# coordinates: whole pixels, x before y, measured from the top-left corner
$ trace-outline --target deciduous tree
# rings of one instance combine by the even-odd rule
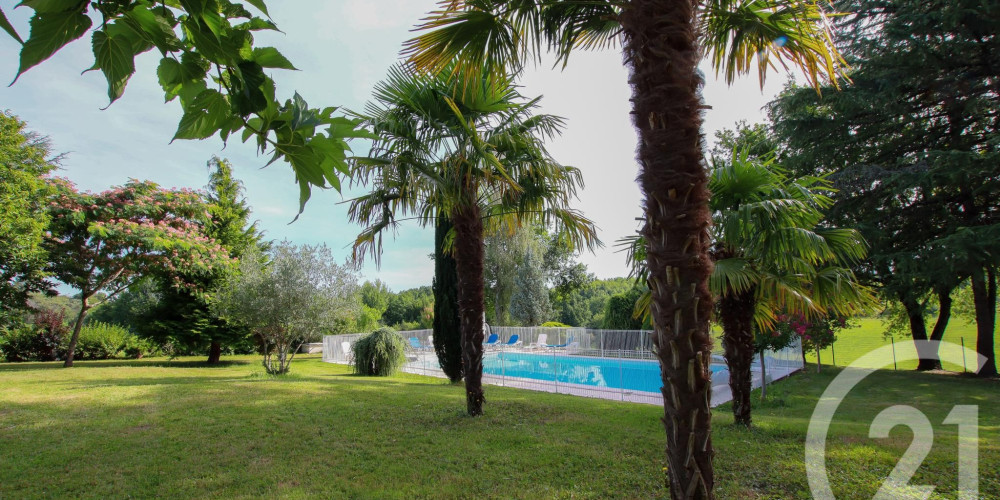
[[[0,115],[0,236],[0,327],[26,307],[30,294],[49,288],[44,272],[46,256],[42,243],[48,223],[48,215],[45,211],[45,198],[51,191],[44,177],[55,168],[59,157],[53,157],[47,139],[27,130],[25,122],[4,110]]]
[[[289,162],[300,188],[300,213],[313,187],[340,189],[340,177],[347,173],[347,139],[366,135],[356,129],[357,121],[337,115],[337,108],[310,109],[298,92],[282,103],[268,70],[294,70],[295,66],[274,47],[254,46],[254,32],[278,29],[270,19],[264,0],[246,0],[256,13],[241,2],[226,0],[58,0],[21,2],[17,5],[34,9],[28,37],[24,41],[0,10],[0,27],[22,46],[16,78],[90,31],[95,62],[88,70],[101,70],[108,83],[109,105],[121,97],[135,70],[134,57],[154,49],[163,56],[156,72],[167,101],[178,101],[184,112],[173,139],[205,139],[217,134],[224,141],[241,132],[244,143],[253,136],[260,152],[273,154],[269,164],[279,159]]]
[[[829,218],[835,225],[858,228],[873,247],[862,273],[906,306],[913,337],[921,357],[919,370],[939,367],[924,341],[929,338],[923,319],[922,298],[932,293],[943,298],[966,277],[974,277],[983,321],[978,327],[977,350],[988,360],[979,373],[988,376],[997,374],[994,349],[995,303],[990,284],[1000,262],[995,250],[1000,244],[1000,181],[996,166],[999,160],[996,104],[997,54],[1000,41],[995,35],[1000,13],[993,4],[972,0],[846,0],[837,4],[852,15],[832,19],[844,35],[835,41],[854,68],[850,74],[853,84],[838,92],[823,91],[821,99],[807,89],[790,89],[771,105],[771,120],[786,152],[782,162],[799,172],[830,173],[840,191]],[[929,339],[944,332],[935,328]],[[938,324],[945,325],[947,316],[941,315]]]
[[[132,181],[100,193],[80,192],[66,179],[54,179],[53,184],[58,191],[47,208],[51,218],[50,234],[43,242],[49,254],[49,272],[57,279],[79,290],[81,308],[76,318],[64,365],[72,367],[74,351],[85,317],[93,305],[90,299],[103,290],[110,299],[127,288],[138,278],[162,270],[174,272],[183,268],[186,275],[198,275],[229,264],[230,259],[226,251],[215,241],[204,235],[203,228],[209,214],[199,195],[189,190],[165,190],[151,182]],[[178,287],[194,287],[176,274],[172,285]]]

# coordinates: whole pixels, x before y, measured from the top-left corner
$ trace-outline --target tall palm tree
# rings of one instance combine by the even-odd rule
[[[754,350],[754,329],[770,330],[778,310],[807,315],[826,314],[850,315],[873,304],[873,296],[867,288],[859,284],[849,266],[865,258],[867,245],[857,231],[819,226],[833,200],[822,193],[831,191],[831,184],[823,178],[808,176],[791,180],[769,159],[752,159],[745,150],[734,152],[731,160],[717,163],[713,169],[709,184],[713,217],[711,253],[715,264],[709,286],[718,299],[718,310],[723,329],[723,341],[733,397],[733,412],[736,423],[747,426],[751,424],[751,366]]]
[[[372,188],[371,192],[351,201],[349,218],[366,226],[355,242],[355,260],[369,253],[378,258],[384,230],[395,225],[399,216],[413,216],[425,224],[433,224],[439,215],[449,218],[454,230],[450,247],[456,261],[463,369],[469,415],[481,415],[483,403],[482,376],[484,293],[484,233],[506,225],[512,228],[526,218],[557,226],[570,240],[591,248],[600,244],[593,223],[569,205],[582,181],[579,170],[553,161],[542,142],[560,131],[563,119],[549,115],[532,115],[539,99],[527,100],[518,94],[510,78],[485,76],[475,83],[477,91],[455,96],[456,81],[448,71],[434,74],[416,74],[404,66],[394,66],[386,80],[376,86],[373,99],[361,116],[377,137],[367,158],[356,159],[353,179]]]
[[[427,31],[407,43],[410,60],[422,69],[441,69],[458,61],[452,70],[474,82],[477,74],[521,71],[527,59],[551,50],[564,65],[573,49],[607,48],[621,41],[633,93],[631,114],[639,135],[637,157],[640,168],[639,181],[644,196],[646,255],[650,272],[654,340],[661,366],[670,494],[674,498],[713,498],[714,479],[710,425],[710,352],[709,320],[712,304],[708,281],[712,266],[709,256],[708,180],[702,152],[700,87],[704,83],[696,65],[706,54],[728,82],[750,71],[755,62],[760,78],[776,63],[801,67],[815,86],[822,75],[835,80],[841,60],[833,48],[824,15],[815,0],[444,0],[421,28]],[[464,92],[476,91],[467,85]]]

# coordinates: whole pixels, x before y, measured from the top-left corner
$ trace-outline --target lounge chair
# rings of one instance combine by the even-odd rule
[[[518,334],[513,334],[508,340],[508,341],[502,344],[501,345],[505,347],[513,347],[521,343],[520,339]]]
[[[497,334],[493,333],[492,332],[482,346],[487,347],[497,346],[499,343],[499,337]]]
[[[543,347],[547,346],[547,334],[542,333],[538,335],[536,341],[528,345],[527,348],[531,349]]]
[[[570,345],[573,344],[578,344],[577,342],[573,342],[573,341],[572,337],[571,337],[567,339],[567,342],[560,344],[546,344],[545,347],[552,348],[565,348]]]

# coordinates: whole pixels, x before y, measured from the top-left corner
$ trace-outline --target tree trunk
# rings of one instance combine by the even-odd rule
[[[985,357],[985,361],[979,368],[978,375],[982,377],[994,377],[998,375],[994,345],[994,339],[996,319],[997,291],[997,279],[994,268],[987,268],[974,270],[971,277],[977,329],[977,340],[976,349],[978,354]]]
[[[433,334],[433,345],[442,370],[452,383],[456,383],[463,379],[462,358],[461,325],[458,310],[458,279],[455,258],[443,252],[444,239],[453,226],[448,216],[438,216],[435,228],[435,272],[433,282],[434,305]]]
[[[81,309],[74,324],[74,328],[67,351],[66,358],[64,362],[64,368],[72,367],[76,348],[85,317],[90,307],[88,302],[89,298],[89,295],[82,295],[81,302]]]
[[[762,401],[766,399],[766,393],[767,381],[766,376],[765,355],[765,351],[762,349],[759,355],[761,367],[761,376],[762,380],[761,387],[761,399]]]
[[[817,361],[816,362],[816,372],[817,374],[821,373],[821,361],[820,357],[821,351],[820,347],[817,345],[815,348]]]
[[[479,206],[473,201],[457,208],[452,218],[456,232],[455,243],[455,256],[458,281],[458,299],[461,330],[462,356],[467,399],[467,411],[470,416],[482,415],[484,398],[482,379],[484,291],[484,280],[483,276],[484,254],[483,227]]]
[[[713,266],[708,255],[710,215],[708,207],[707,173],[701,146],[702,106],[700,96],[703,80],[696,68],[701,56],[697,42],[696,1],[633,0],[625,4],[620,18],[624,36],[623,49],[625,64],[629,67],[633,109],[631,113],[639,138],[637,157],[646,224],[642,231],[647,243],[647,260],[654,332],[653,341],[660,362],[666,437],[667,480],[672,498],[713,498],[714,476],[711,436],[711,338],[708,332],[713,300],[707,284]]]
[[[934,353],[934,349],[928,342],[928,337],[923,315],[923,307],[918,303],[916,299],[908,295],[901,296],[901,301],[906,311],[909,323],[911,333],[919,358],[917,369],[919,371],[933,370],[941,368],[940,362]]]
[[[732,407],[735,423],[749,427],[752,421],[751,417],[752,365],[754,349],[753,317],[755,309],[754,290],[750,289],[739,293],[730,292],[720,297],[720,319],[723,326],[723,344],[730,377],[729,383],[733,399]]]
[[[929,361],[933,361],[935,368],[928,369],[942,369],[939,354],[939,343],[942,339],[949,322],[952,308],[951,288],[946,289],[936,290],[939,304],[938,316],[930,335],[930,340],[935,343],[928,346],[927,353],[933,355]]]
[[[210,347],[210,350],[207,362],[209,364],[216,364],[220,362],[221,356],[221,344],[217,341],[212,340]]]

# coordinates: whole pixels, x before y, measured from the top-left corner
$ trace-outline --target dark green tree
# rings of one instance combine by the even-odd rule
[[[0,327],[27,308],[30,294],[49,288],[44,270],[47,258],[42,242],[50,219],[44,208],[50,189],[43,177],[57,167],[58,158],[53,158],[48,140],[26,129],[26,124],[11,113],[4,111],[0,113],[0,236],[0,323]]]
[[[939,340],[947,323],[949,309],[944,307],[930,336],[924,321],[924,297],[934,293],[944,305],[953,287],[969,276],[981,311],[976,350],[988,359],[979,374],[990,376],[997,374],[994,350],[995,310],[995,280],[1000,242],[1000,182],[996,166],[1000,161],[996,111],[996,83],[1000,40],[994,34],[1000,22],[1000,11],[994,3],[971,0],[846,0],[837,5],[853,15],[833,19],[844,35],[835,42],[854,69],[850,74],[853,83],[840,92],[824,89],[821,99],[808,89],[791,88],[770,106],[771,121],[784,149],[782,163],[800,173],[830,173],[839,191],[828,219],[840,227],[857,227],[872,246],[869,258],[858,272],[906,307],[912,334],[922,358],[918,370],[939,367],[923,339]]]
[[[359,291],[360,299],[363,305],[372,309],[377,312],[380,318],[383,315],[388,307],[392,292],[385,283],[379,280],[373,282],[367,281],[361,286]]]
[[[433,285],[434,298],[433,345],[442,370],[452,383],[460,382],[464,376],[461,346],[461,327],[458,309],[458,278],[455,258],[445,250],[445,242],[453,227],[447,216],[438,216],[435,227],[435,271]]]
[[[164,342],[171,341],[189,351],[208,350],[208,364],[219,363],[224,346],[232,348],[246,343],[251,333],[246,327],[230,324],[211,311],[205,293],[219,286],[227,271],[222,268],[210,274],[189,275],[184,268],[159,273],[159,300],[153,307],[146,310],[140,334]],[[250,248],[257,247],[267,250],[256,222],[250,222],[251,210],[243,196],[242,183],[233,176],[232,167],[228,161],[214,158],[207,163],[211,170],[205,196],[209,217],[203,228],[205,235],[213,239],[234,259],[242,258]],[[171,285],[178,279],[197,286],[180,289]]]
[[[565,295],[558,295],[553,289],[551,300],[553,308],[553,317],[560,322],[573,326],[596,328],[602,328],[606,304],[611,296],[624,293],[631,289],[634,284],[633,280],[626,278],[615,278],[607,280],[592,280]]]
[[[390,295],[383,317],[383,321],[386,325],[406,329],[429,328],[431,318],[427,316],[428,309],[433,310],[433,304],[434,296],[432,287],[424,286],[401,291]]]
[[[514,288],[511,298],[511,317],[523,326],[539,326],[547,320],[551,312],[548,293],[542,259],[531,249],[523,253],[514,282]]]
[[[643,328],[643,320],[641,315],[637,316],[635,313],[637,301],[647,292],[639,287],[633,287],[629,291],[609,297],[606,303],[601,328],[615,330],[637,330]]]

